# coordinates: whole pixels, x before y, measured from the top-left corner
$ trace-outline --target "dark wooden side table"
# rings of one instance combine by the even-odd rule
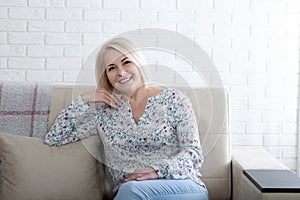
[[[288,170],[243,170],[243,173],[249,180],[262,194],[261,199],[272,199],[300,200],[300,178],[290,171]]]

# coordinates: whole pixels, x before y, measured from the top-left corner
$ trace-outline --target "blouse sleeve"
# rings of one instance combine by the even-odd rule
[[[74,99],[70,105],[62,111],[56,119],[49,132],[45,136],[44,142],[50,146],[58,146],[66,144],[80,140],[97,134],[97,130],[95,120],[95,112],[89,111],[89,105],[85,102],[83,100],[80,95],[75,99]]]
[[[157,172],[160,178],[165,178],[182,179],[187,178],[196,177],[200,175],[199,170],[201,168],[203,161],[202,151],[199,136],[197,122],[196,117],[192,108],[192,105],[188,98],[181,93],[176,92],[172,94],[175,95],[173,103],[173,112],[175,120],[175,125],[177,132],[179,145],[178,153],[174,156],[164,160],[159,161],[156,166],[152,166]]]

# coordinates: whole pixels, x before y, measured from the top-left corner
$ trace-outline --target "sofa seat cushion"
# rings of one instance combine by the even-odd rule
[[[64,199],[101,199],[99,178],[97,168],[97,161],[85,148],[81,141],[60,147],[49,147],[43,143],[43,139],[0,133],[0,150],[2,165],[2,183],[0,193],[0,199],[7,199],[11,200],[16,199],[32,199],[30,200],[41,199],[45,200],[49,199],[53,200]]]

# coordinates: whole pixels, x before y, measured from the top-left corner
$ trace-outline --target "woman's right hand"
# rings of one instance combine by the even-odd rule
[[[114,108],[118,107],[116,106],[121,106],[121,103],[119,99],[113,94],[111,92],[104,88],[101,88],[97,89],[85,92],[80,95],[85,102],[89,104],[92,103],[105,103],[109,105]]]

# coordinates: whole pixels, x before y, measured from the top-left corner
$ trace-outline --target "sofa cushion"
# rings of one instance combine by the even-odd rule
[[[43,143],[43,139],[0,133],[0,150],[2,165],[2,173],[3,178],[0,193],[0,199],[32,199],[30,200],[41,199],[45,200],[48,199],[54,200],[63,199],[101,199],[97,166],[97,160],[87,151],[82,142],[78,142],[59,147],[49,147]]]

